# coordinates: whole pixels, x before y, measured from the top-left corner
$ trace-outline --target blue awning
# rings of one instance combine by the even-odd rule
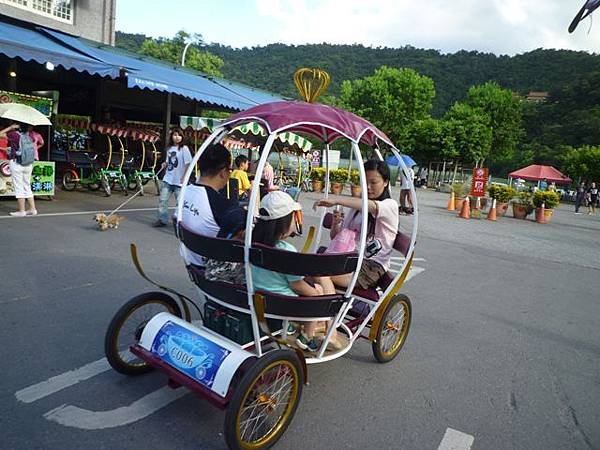
[[[10,58],[20,58],[25,61],[33,61],[43,64],[50,62],[56,66],[60,66],[66,69],[74,69],[80,72],[86,72],[93,75],[98,75],[116,78],[119,76],[119,67],[91,58],[64,46],[38,31],[14,25],[0,21],[0,52]]]
[[[283,100],[279,96],[226,80],[208,76],[196,71],[166,63],[147,57],[122,51],[113,47],[95,43],[59,32],[39,27],[43,31],[52,37],[59,40],[69,47],[90,57],[121,68],[127,72],[127,86],[173,93],[199,101],[236,110],[244,110],[259,104]]]

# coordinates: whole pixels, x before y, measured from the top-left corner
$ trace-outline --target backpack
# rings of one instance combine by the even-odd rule
[[[28,133],[20,133],[19,145],[19,149],[16,153],[16,162],[23,166],[27,166],[31,165],[34,161],[35,151],[33,141]]]

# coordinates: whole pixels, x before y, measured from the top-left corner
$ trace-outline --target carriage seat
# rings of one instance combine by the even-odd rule
[[[327,255],[291,252],[254,243],[249,250],[249,261],[254,265],[281,273],[308,276],[320,276],[352,272],[357,268],[358,256],[356,252]],[[330,317],[335,316],[347,299],[341,294],[308,297],[286,296],[261,291],[265,299],[265,313],[274,315],[300,317]],[[207,258],[240,263],[244,261],[244,244],[240,241],[206,236],[194,233],[179,222],[176,227],[177,235],[182,243],[190,250]],[[219,300],[241,308],[248,308],[248,303],[246,286],[217,281],[205,280],[203,270],[191,265],[188,269],[192,281],[205,293]]]
[[[342,294],[306,297],[294,296],[287,296],[266,292],[257,291],[265,298],[265,313],[278,316],[303,317],[334,317],[346,301]],[[204,275],[204,270],[197,266],[188,266],[188,272],[192,280],[205,294],[229,305],[249,310],[246,286],[227,282],[207,280]]]

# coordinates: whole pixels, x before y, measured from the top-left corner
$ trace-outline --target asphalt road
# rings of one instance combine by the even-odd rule
[[[600,447],[600,217],[575,216],[568,207],[560,207],[549,225],[504,217],[495,222],[459,219],[445,210],[446,195],[420,190],[420,224],[416,266],[425,270],[411,278],[403,290],[413,301],[413,322],[406,345],[398,357],[386,366],[374,362],[368,342],[359,340],[346,357],[309,368],[310,379],[293,422],[277,447],[281,449],[371,448],[392,449],[452,449],[445,435],[454,431],[455,449],[509,449],[584,449]],[[0,296],[0,368],[2,375],[0,394],[1,447],[9,449],[153,448],[202,449],[225,448],[222,432],[223,413],[186,391],[163,388],[166,378],[157,372],[130,379],[106,368],[102,358],[104,333],[113,314],[128,298],[153,288],[138,276],[129,260],[128,243],[137,242],[147,274],[192,295],[193,289],[178,255],[177,243],[170,230],[149,227],[155,216],[155,196],[134,199],[127,207],[141,210],[123,213],[125,220],[119,230],[102,233],[95,230],[91,214],[42,216],[20,219],[0,217],[0,269],[3,287]],[[39,213],[59,213],[108,209],[126,199],[117,194],[109,199],[91,192],[58,193],[56,202],[38,202]],[[13,202],[0,200],[1,217],[13,208]],[[303,194],[305,207],[315,194]]]

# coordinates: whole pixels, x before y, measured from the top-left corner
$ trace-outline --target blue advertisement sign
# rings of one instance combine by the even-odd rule
[[[192,378],[208,388],[212,387],[218,369],[228,355],[230,351],[182,326],[168,320],[162,327],[155,337],[152,346],[151,351],[166,363]]]

